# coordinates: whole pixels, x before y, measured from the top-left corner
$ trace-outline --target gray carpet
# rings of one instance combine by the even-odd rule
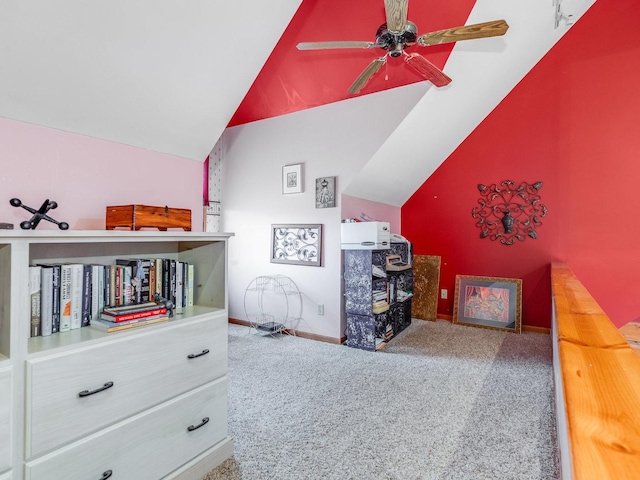
[[[229,325],[229,433],[235,440],[235,454],[202,480],[324,479],[471,480],[553,480],[558,478],[550,336],[528,333],[518,334],[454,325],[444,321],[430,322],[414,320],[411,326],[391,341],[382,352],[370,352],[289,336],[276,338],[259,336],[246,327]]]

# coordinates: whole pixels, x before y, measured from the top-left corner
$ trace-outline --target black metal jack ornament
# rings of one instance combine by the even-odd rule
[[[59,222],[46,214],[49,210],[57,208],[57,203],[48,199],[44,201],[41,207],[37,210],[25,205],[17,198],[12,198],[9,203],[15,207],[21,207],[33,214],[32,218],[30,220],[21,222],[20,227],[25,230],[34,229],[38,226],[39,222],[43,219],[58,225],[61,230],[67,230],[69,227],[68,223],[64,222]]]

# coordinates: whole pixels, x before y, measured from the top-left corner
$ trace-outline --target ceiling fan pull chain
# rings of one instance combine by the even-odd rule
[[[388,64],[389,63],[385,62],[385,81],[388,81],[389,77],[388,76]]]

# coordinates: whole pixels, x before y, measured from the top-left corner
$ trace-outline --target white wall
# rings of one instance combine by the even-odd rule
[[[345,326],[342,297],[340,236],[341,200],[338,195],[336,208],[315,209],[314,179],[325,176],[337,176],[336,189],[340,194],[427,90],[425,82],[227,129],[223,136],[222,185],[222,231],[235,233],[230,242],[229,273],[229,317],[246,321],[244,310],[244,290],[254,277],[261,275],[283,274],[291,277],[304,295],[303,321],[298,329],[316,335],[338,338],[344,335]],[[322,267],[270,264],[270,225],[282,223],[323,223],[323,252]],[[282,165],[303,163],[304,193],[283,195],[281,187]],[[317,316],[317,304],[324,304],[324,316]]]

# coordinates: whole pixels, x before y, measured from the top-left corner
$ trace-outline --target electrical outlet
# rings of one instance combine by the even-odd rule
[[[320,316],[324,315],[324,305],[322,304],[318,304],[317,307],[317,314]]]
[[[448,297],[448,293],[447,289],[441,289],[441,299],[447,299]]]

